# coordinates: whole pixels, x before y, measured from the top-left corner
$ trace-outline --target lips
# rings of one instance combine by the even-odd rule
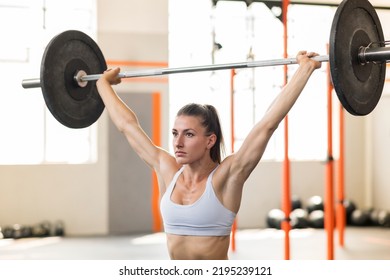
[[[176,151],[175,153],[176,157],[181,157],[185,156],[186,153],[182,151]]]

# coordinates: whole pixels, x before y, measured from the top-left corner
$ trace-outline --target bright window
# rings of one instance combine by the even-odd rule
[[[15,0],[0,0],[0,34],[2,43],[0,45],[0,74],[2,78],[2,89],[0,93],[0,127],[1,131],[0,144],[0,164],[32,164],[55,163],[87,163],[96,161],[97,154],[96,143],[96,125],[83,129],[72,129],[65,127],[55,120],[46,107],[40,89],[23,89],[20,82],[26,78],[38,78],[43,51],[50,39],[60,32],[70,29],[78,29],[95,38],[96,32],[96,0],[80,1],[57,1],[53,0],[39,1]]]
[[[190,1],[170,0],[169,19],[169,59],[171,67],[240,62],[250,60],[263,60],[283,58],[283,24],[265,4],[256,2],[247,7],[244,1],[219,1],[215,7],[210,0],[196,0]],[[292,160],[324,160],[326,156],[326,101],[327,83],[326,62],[321,69],[314,73],[297,103],[289,114],[289,155]],[[260,120],[272,101],[280,91],[283,85],[283,67],[275,66],[237,70],[234,79],[234,118],[235,129],[234,150],[238,149],[254,123]],[[212,73],[208,72],[174,75],[170,75],[170,123],[172,123],[178,109],[188,102],[207,103],[215,105],[219,112],[224,132],[226,146],[231,147],[230,83],[231,79],[230,71],[224,70]],[[299,50],[315,51],[322,55],[327,54],[327,45],[335,9],[331,7],[322,6],[290,5],[288,26],[289,34],[289,56],[294,57]],[[273,160],[281,160],[283,156],[284,141],[282,124],[272,138],[264,155],[264,159]],[[289,76],[295,71],[297,65],[290,65]],[[216,42],[223,47],[218,50],[214,47]]]

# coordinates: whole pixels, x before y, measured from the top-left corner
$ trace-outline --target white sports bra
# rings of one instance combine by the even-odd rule
[[[171,199],[171,195],[175,186],[177,180],[184,169],[184,165],[175,175],[172,181],[161,199],[160,208],[164,224],[165,233],[180,235],[203,236],[223,236],[230,235],[232,225],[237,214],[224,207],[215,194],[212,184],[212,177],[216,169],[213,170],[208,177],[205,190],[204,192],[198,200],[192,204],[188,205],[182,205],[174,203]]]

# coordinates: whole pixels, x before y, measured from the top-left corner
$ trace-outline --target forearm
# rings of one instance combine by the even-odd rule
[[[311,75],[316,68],[310,63],[305,63],[297,69],[293,76],[286,86],[282,90],[280,94],[278,95],[270,106],[264,118],[265,121],[269,122],[268,124],[270,127],[275,129],[288,113],[291,109],[300,95]]]
[[[98,90],[107,110],[112,121],[118,129],[119,131],[124,132],[125,128],[128,123],[133,122],[138,124],[138,120],[134,112],[124,103],[113,89],[110,83],[103,79],[97,81],[97,86]]]

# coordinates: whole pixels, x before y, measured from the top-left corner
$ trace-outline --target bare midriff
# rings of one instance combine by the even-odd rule
[[[185,236],[181,235],[167,234],[167,242],[169,254],[172,260],[228,260],[228,252],[230,240],[230,236]]]

